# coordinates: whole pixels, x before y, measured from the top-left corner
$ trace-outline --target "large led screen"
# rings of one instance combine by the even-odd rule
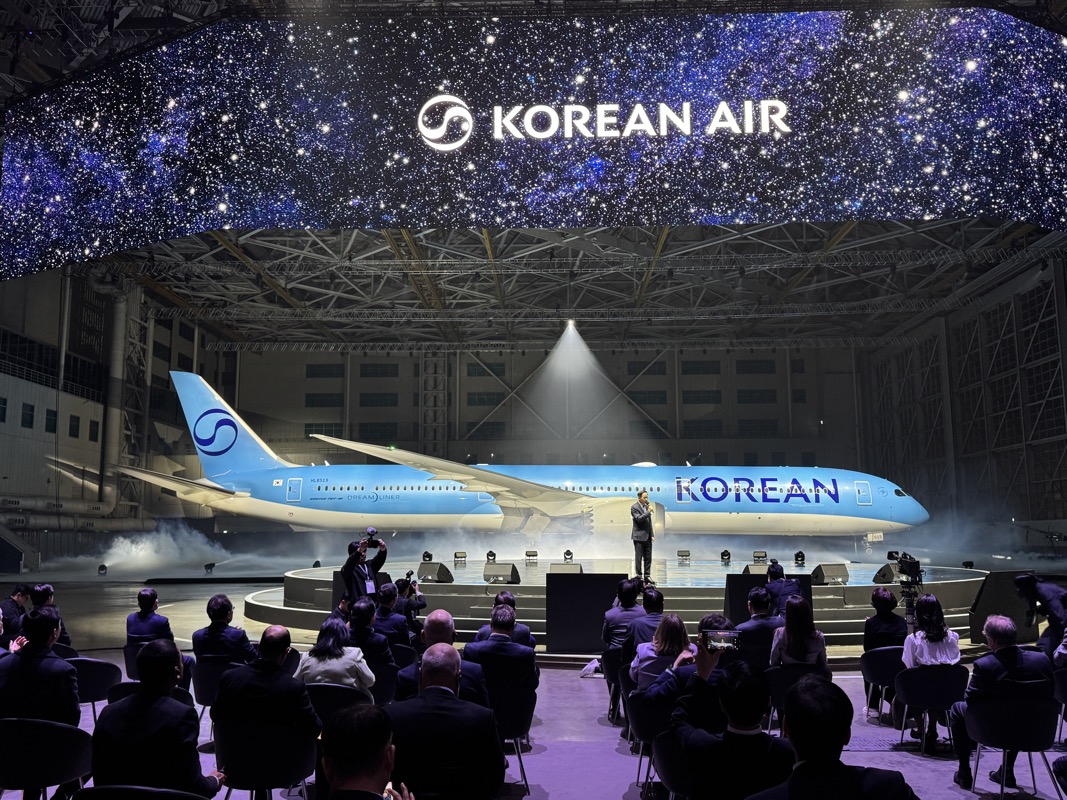
[[[8,114],[0,200],[0,270],[9,276],[210,229],[282,227],[560,227],[647,224],[771,223],[791,220],[904,219],[990,215],[1064,228],[1067,49],[1064,38],[988,9],[708,16],[379,20],[336,26],[229,21],[22,103]]]

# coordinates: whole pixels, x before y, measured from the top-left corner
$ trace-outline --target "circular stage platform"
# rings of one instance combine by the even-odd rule
[[[515,594],[520,620],[530,626],[540,644],[552,651],[547,609],[548,575],[561,571],[576,572],[575,566],[551,559],[497,560],[497,566],[515,564],[520,581],[513,585],[484,580],[485,561],[481,558],[464,562],[442,562],[453,582],[434,583],[425,581],[420,584],[430,610],[443,607],[455,617],[459,641],[468,641],[488,619],[496,592],[504,588]],[[870,598],[876,573],[886,564],[882,562],[820,562],[828,575],[840,576],[832,584],[811,586],[816,621],[831,647],[861,646],[864,619],[872,613]],[[315,631],[335,604],[334,574],[340,566],[295,570],[285,574],[283,587],[256,592],[245,598],[245,616],[258,621]],[[727,575],[742,575],[748,564],[740,560],[727,565],[720,561],[663,559],[653,563],[653,578],[665,597],[665,610],[679,614],[692,633],[703,615],[725,609]],[[988,573],[981,570],[924,565],[923,591],[937,595],[944,608],[947,622],[966,642],[969,637],[969,611]],[[574,561],[584,575],[625,576],[632,573],[632,559],[583,559]],[[422,563],[402,560],[386,564],[386,570],[395,580],[410,570],[426,570]],[[803,567],[783,563],[789,575],[810,575],[819,564],[811,563]],[[614,594],[608,591],[599,602],[599,614],[610,606]],[[899,596],[899,583],[885,584]]]

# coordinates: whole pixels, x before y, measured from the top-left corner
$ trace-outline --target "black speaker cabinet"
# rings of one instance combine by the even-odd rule
[[[579,563],[552,563],[549,567],[549,573],[572,574],[584,574],[583,566]]]
[[[873,581],[874,584],[896,584],[899,580],[899,567],[897,563],[887,563],[878,570],[874,576]]]
[[[841,563],[839,564],[820,564],[815,567],[811,574],[811,579],[812,585],[848,585],[849,576],[846,564]]]
[[[417,571],[417,580],[421,583],[454,583],[454,578],[451,572],[443,562],[421,562]]]
[[[749,564],[745,566],[742,574],[748,575],[749,574],[761,575],[766,576],[767,571],[769,564],[763,563],[758,564]]]
[[[520,584],[520,579],[517,567],[514,563],[486,563],[483,572],[483,581],[495,583]]]

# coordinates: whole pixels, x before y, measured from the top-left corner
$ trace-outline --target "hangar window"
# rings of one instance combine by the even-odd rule
[[[661,376],[666,375],[666,361],[658,360],[653,362],[641,361],[628,361],[627,366],[628,375],[633,376],[641,375],[650,376]]]
[[[24,403],[22,404],[21,427],[33,429],[34,424],[35,408],[34,404]]]
[[[344,378],[344,363],[309,363],[305,365],[305,378],[310,379],[333,378]]]
[[[778,435],[778,419],[742,419],[738,421],[739,433],[743,436],[765,437]]]
[[[683,421],[683,436],[686,438],[708,438],[721,437],[724,431],[723,426],[723,420],[719,419],[699,419],[697,420],[687,420]]]
[[[398,393],[394,392],[359,392],[359,406],[363,408],[372,407],[398,407]]]
[[[683,404],[721,404],[722,400],[722,392],[718,389],[697,389],[695,390],[683,390],[682,395],[682,400]]]
[[[394,442],[398,437],[398,423],[394,422],[361,422],[358,426],[358,434],[359,440],[364,441],[387,444]]]
[[[466,366],[466,371],[467,377],[487,377],[491,375],[502,378],[505,376],[505,366],[504,362],[487,362],[483,364],[476,362],[468,362]]]
[[[314,434],[324,435],[334,437],[339,437],[343,436],[343,423],[305,423],[304,428],[306,438]]]
[[[720,374],[721,370],[720,361],[716,360],[683,360],[681,366],[681,375],[703,375]]]
[[[792,388],[792,402],[798,404],[802,404],[806,403],[806,390],[802,388]]]
[[[505,425],[504,421],[489,421],[481,423],[468,422],[468,438],[472,440],[499,440],[505,438]]]
[[[360,378],[395,378],[399,377],[399,363],[360,363]]]
[[[76,439],[80,437],[80,416],[71,414],[69,418],[68,429],[68,437]]]
[[[506,396],[506,392],[467,392],[467,406],[477,406],[481,407],[490,406],[496,406],[504,402]]]
[[[738,359],[735,365],[735,371],[737,375],[776,374],[776,363],[774,359]]]
[[[305,408],[340,408],[344,406],[344,394],[340,392],[334,393],[305,393]]]
[[[773,389],[737,389],[737,400],[738,404],[772,404],[777,402],[777,390]]]
[[[667,392],[664,390],[631,390],[626,392],[627,396],[637,405],[664,405],[667,401]]]
[[[6,422],[7,406],[7,397],[0,397],[0,422]]]
[[[46,409],[45,430],[48,433],[56,433],[58,425],[58,412],[54,409]]]

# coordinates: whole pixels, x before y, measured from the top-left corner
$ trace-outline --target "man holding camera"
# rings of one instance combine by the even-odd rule
[[[348,558],[340,571],[350,605],[364,596],[376,601],[379,584],[378,571],[382,569],[387,557],[387,547],[385,541],[377,537],[377,529],[368,526],[365,536],[361,540],[351,542],[348,547]],[[369,563],[366,558],[368,548],[377,548],[377,553]]]

